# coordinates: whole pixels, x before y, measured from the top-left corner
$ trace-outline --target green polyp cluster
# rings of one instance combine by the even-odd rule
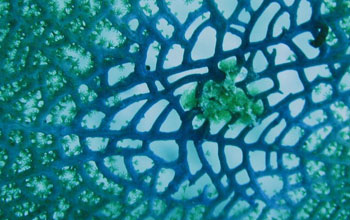
[[[206,119],[215,124],[225,122],[229,122],[233,117],[239,118],[242,123],[250,125],[256,123],[258,117],[263,113],[264,109],[263,104],[261,100],[255,100],[247,96],[243,89],[240,88],[235,85],[235,80],[240,72],[240,68],[237,65],[235,60],[230,59],[228,60],[224,60],[219,63],[219,69],[226,73],[226,78],[221,82],[215,82],[212,80],[207,81],[204,85],[200,97],[196,97],[196,87],[188,90],[184,92],[180,99],[181,104],[185,110],[190,110],[196,108],[200,109],[201,114],[197,116],[202,119]]]
[[[350,1],[348,0],[336,1],[338,0],[324,0],[323,3],[328,13],[329,12],[335,12],[339,14],[340,15],[347,15],[349,13]]]
[[[198,105],[198,101],[196,97],[196,87],[189,89],[185,91],[184,92],[182,95],[180,99],[180,102],[183,108],[186,110],[188,109],[189,110],[194,108]]]
[[[235,86],[233,81],[229,79],[224,81],[223,83],[217,83],[213,81],[209,81],[204,85],[203,92],[202,96],[200,100],[199,106],[203,112],[204,119],[205,118],[212,122],[219,123],[223,121],[229,122],[233,116],[238,114],[242,122],[249,124],[256,122],[257,116],[263,113],[263,106],[261,101],[255,102],[248,98],[243,90]]]

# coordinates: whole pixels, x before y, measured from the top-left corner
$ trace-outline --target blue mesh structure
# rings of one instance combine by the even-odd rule
[[[0,0],[0,68],[0,219],[229,219],[350,219],[349,165],[350,151],[349,103],[350,75],[349,63],[350,1],[346,0],[129,0]]]

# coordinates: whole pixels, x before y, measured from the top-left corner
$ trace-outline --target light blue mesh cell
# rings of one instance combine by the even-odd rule
[[[197,220],[250,219],[350,219],[350,67],[350,1],[345,0],[73,0],[0,0],[0,219],[94,219]]]

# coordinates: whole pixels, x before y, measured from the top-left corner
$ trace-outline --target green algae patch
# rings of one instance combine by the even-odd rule
[[[257,118],[263,113],[264,109],[263,102],[260,100],[256,100],[247,96],[243,89],[236,86],[235,81],[236,77],[240,73],[240,69],[236,64],[235,60],[230,59],[219,62],[219,69],[226,73],[226,78],[221,82],[216,82],[212,80],[207,81],[203,86],[201,94],[197,95],[196,96],[197,86],[185,91],[180,98],[180,103],[185,110],[190,110],[196,108],[200,110],[201,114],[198,115],[199,118],[203,118],[208,120],[212,123],[218,124],[224,122],[229,122],[233,117],[238,118],[245,124],[254,124],[257,122]]]
[[[195,108],[198,104],[198,100],[196,98],[196,87],[193,87],[193,88],[186,90],[182,95],[180,99],[180,102],[182,106],[185,110],[189,110]]]

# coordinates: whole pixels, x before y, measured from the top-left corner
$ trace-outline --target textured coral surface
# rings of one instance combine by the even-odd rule
[[[0,219],[8,220],[21,219],[155,219],[209,219],[350,219],[350,46],[350,0],[0,0]]]

